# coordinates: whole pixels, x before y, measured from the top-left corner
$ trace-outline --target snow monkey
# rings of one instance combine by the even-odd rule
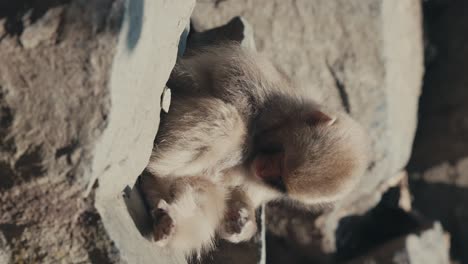
[[[367,166],[367,147],[364,130],[345,113],[329,109],[315,102],[294,86],[282,71],[272,63],[260,55],[236,44],[228,43],[189,51],[184,57],[179,59],[168,82],[172,92],[172,100],[169,112],[162,119],[151,158],[142,182],[144,192],[152,211],[154,226],[154,238],[162,246],[181,248],[187,252],[199,252],[210,247],[215,236],[237,243],[251,238],[256,232],[254,209],[261,204],[276,199],[287,199],[301,205],[310,205],[334,202],[346,195],[357,183]]]

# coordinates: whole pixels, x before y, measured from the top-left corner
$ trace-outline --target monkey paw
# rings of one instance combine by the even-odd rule
[[[255,234],[257,230],[257,226],[255,222],[255,217],[249,214],[248,208],[241,208],[239,209],[229,210],[226,215],[225,219],[220,229],[220,237],[224,239],[233,243],[237,243],[248,240]]]
[[[156,208],[154,208],[152,212],[153,224],[153,237],[156,242],[157,246],[163,247],[167,245],[173,235],[175,231],[175,222],[169,213],[169,206],[166,201],[161,199],[158,204]]]

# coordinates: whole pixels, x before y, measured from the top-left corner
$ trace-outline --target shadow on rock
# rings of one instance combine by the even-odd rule
[[[339,262],[350,260],[361,255],[365,254],[369,251],[382,245],[391,240],[416,231],[420,229],[423,221],[415,214],[409,213],[398,207],[398,203],[400,196],[400,192],[398,186],[388,190],[384,195],[380,203],[375,207],[363,215],[348,216],[340,220],[339,225],[336,231],[336,260]]]
[[[451,235],[451,249],[450,251],[452,258],[459,260],[463,263],[468,263],[468,212],[468,189],[459,187],[454,185],[438,183],[430,183],[420,180],[410,182],[412,191],[414,195],[414,206],[424,215],[431,219],[436,219],[440,221],[445,229],[449,231]]]

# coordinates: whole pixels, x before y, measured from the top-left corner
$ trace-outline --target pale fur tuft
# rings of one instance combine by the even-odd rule
[[[193,254],[198,256],[205,252],[212,250],[214,245],[215,231],[223,216],[225,209],[225,198],[224,191],[213,185],[203,190],[195,190],[196,187],[189,186],[184,193],[175,202],[170,205],[169,213],[176,223],[175,232],[168,244],[168,248],[181,252],[187,257]]]
[[[242,157],[246,134],[246,127],[236,108],[218,99],[210,98],[187,98],[174,101],[166,118],[161,126],[156,139],[155,147],[147,167],[149,171],[162,177],[166,176],[177,177],[197,175],[208,173],[214,175],[225,168],[231,167],[239,163]]]

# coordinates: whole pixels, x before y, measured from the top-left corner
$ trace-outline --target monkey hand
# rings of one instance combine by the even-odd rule
[[[237,243],[248,240],[253,237],[257,230],[257,227],[255,219],[255,212],[245,207],[239,206],[232,206],[228,208],[223,222],[220,227],[219,234],[221,238],[233,243]]]
[[[174,233],[175,229],[175,222],[169,213],[169,206],[165,200],[161,199],[158,204],[156,208],[154,208],[152,212],[153,226],[153,236],[154,240],[158,246],[163,247],[167,245]]]

